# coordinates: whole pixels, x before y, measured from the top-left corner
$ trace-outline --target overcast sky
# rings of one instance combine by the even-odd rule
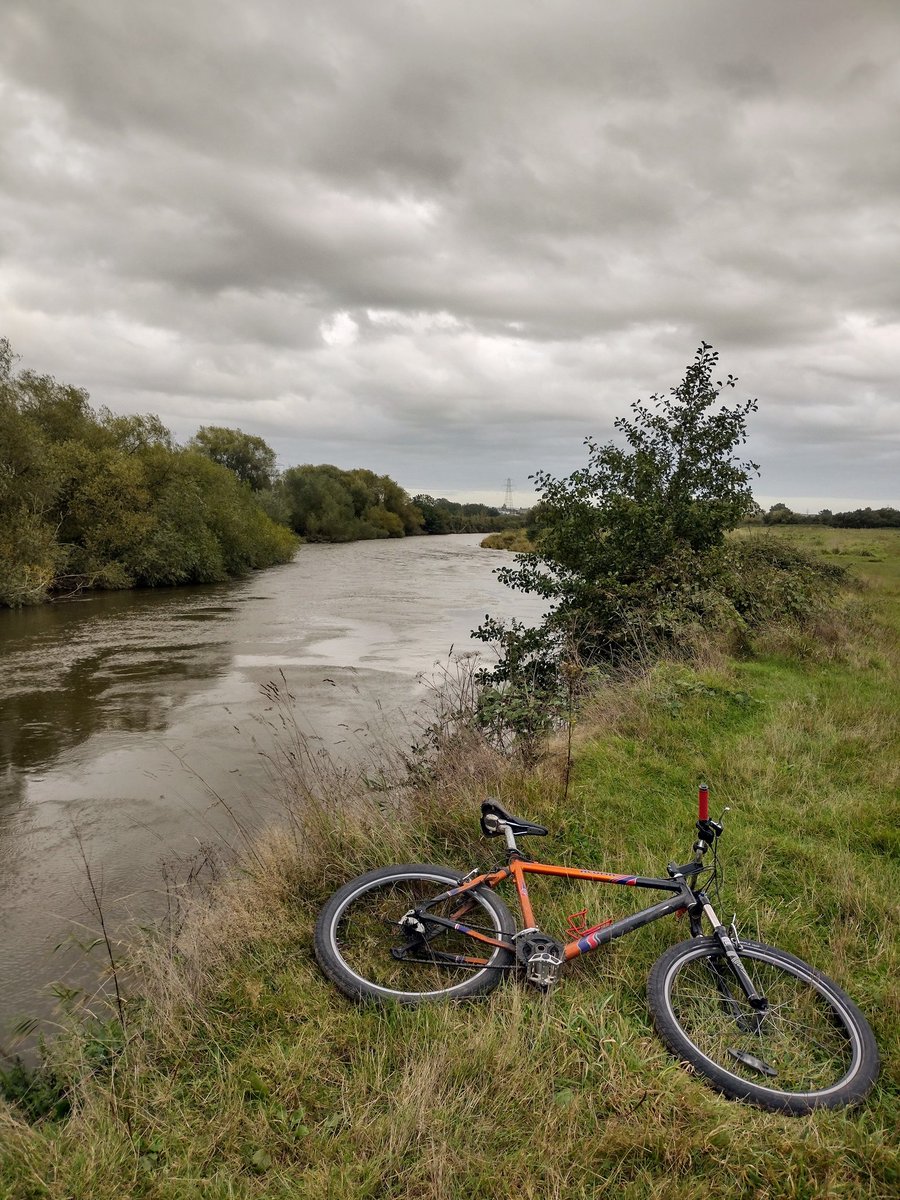
[[[261,434],[278,450],[280,465],[327,461],[389,473],[410,490],[501,503],[508,476],[521,502],[533,498],[527,476],[539,467],[562,475],[584,463],[583,436],[605,439],[631,402],[677,383],[701,339],[720,350],[722,370],[740,377],[735,398],[759,397],[749,450],[762,465],[757,497],[814,509],[900,502],[900,11],[898,0],[627,0],[252,0],[4,0],[0,52],[0,325],[25,365],[87,388],[97,406],[158,413],[180,439],[211,422]]]

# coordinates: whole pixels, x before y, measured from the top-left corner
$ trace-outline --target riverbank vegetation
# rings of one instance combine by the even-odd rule
[[[15,357],[7,340],[0,338],[0,607],[18,607],[87,590],[216,582],[291,559],[300,540],[342,542],[430,533],[486,532],[522,522],[495,508],[420,495],[413,500],[392,478],[366,469],[344,470],[329,464],[295,466],[279,474],[274,450],[260,437],[220,426],[202,426],[184,447],[177,446],[169,430],[153,415],[120,416],[90,407],[88,393],[45,376],[14,369]]]
[[[169,432],[155,416],[117,416],[105,409],[93,410],[85,391],[27,371],[15,373],[9,343],[0,339],[0,606],[15,607],[92,588],[116,588],[219,581],[290,559],[297,539],[263,512],[250,487],[199,447],[177,449]]]
[[[366,469],[344,470],[329,464],[299,466],[288,469],[262,497],[265,509],[307,541],[338,542],[419,535],[483,532],[521,525],[522,518],[484,504],[456,502],[423,494],[412,497],[391,478]]]
[[[423,531],[430,534],[471,533],[492,532],[519,529],[524,523],[525,515],[478,503],[461,503],[422,494],[414,496],[414,503],[423,515]]]
[[[882,1200],[896,1191],[900,1064],[896,710],[900,701],[900,532],[779,529],[766,539],[723,536],[740,507],[683,491],[689,505],[646,549],[660,592],[622,577],[606,635],[588,623],[550,626],[550,637],[530,641],[520,626],[502,646],[501,675],[482,680],[464,664],[447,678],[411,749],[386,750],[361,773],[336,766],[297,732],[284,688],[270,687],[272,782],[284,805],[284,826],[248,843],[237,870],[193,899],[168,931],[132,951],[125,1017],[82,1027],[47,1049],[45,1068],[29,1079],[12,1078],[0,1117],[0,1184],[17,1200],[218,1197],[433,1200],[570,1197],[772,1197]],[[698,775],[711,780],[716,811],[730,805],[724,840],[724,911],[737,911],[741,931],[799,954],[845,985],[873,1024],[885,1064],[879,1084],[861,1109],[790,1118],[726,1101],[680,1067],[651,1032],[644,995],[648,969],[665,946],[688,935],[676,922],[656,924],[580,962],[546,998],[509,979],[484,1003],[387,1010],[350,1005],[318,972],[310,949],[318,907],[345,878],[396,861],[444,862],[461,869],[493,861],[493,846],[478,842],[478,806],[486,794],[551,829],[542,857],[652,875],[690,849]],[[554,493],[544,557],[522,581],[548,579],[561,600],[602,597],[615,562],[628,568],[628,547],[578,554],[573,530],[594,518],[562,481]],[[512,709],[486,714],[482,696],[531,679],[531,702],[553,704],[552,679],[580,683],[555,712],[540,744],[505,737]],[[632,889],[566,888],[535,881],[531,896],[548,932],[563,932],[568,914],[588,908],[588,923],[628,910]],[[609,497],[610,507],[639,523],[673,471],[678,499],[678,462],[661,451],[671,425],[655,424],[623,475],[657,485]],[[694,403],[697,423],[711,415],[703,352],[673,404]],[[685,538],[692,552],[712,553],[691,591]],[[740,422],[721,432],[721,452],[732,456]],[[587,487],[611,461],[596,446]],[[732,573],[743,562],[743,591]]]
[[[503,550],[515,553],[529,553],[534,551],[534,546],[529,537],[527,530],[523,527],[518,528],[512,528],[500,533],[493,533],[484,538],[481,543],[482,548]]]
[[[342,542],[413,535],[421,532],[422,516],[405,491],[389,477],[364,469],[346,471],[330,464],[297,466],[287,470],[276,485],[273,500],[282,507],[285,522],[306,541],[327,542]]]

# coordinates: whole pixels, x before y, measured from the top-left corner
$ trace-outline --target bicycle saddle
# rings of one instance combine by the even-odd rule
[[[548,829],[540,825],[513,816],[507,812],[495,800],[489,800],[481,804],[481,827],[484,834],[489,837],[500,836],[502,830],[492,822],[486,822],[486,818],[493,817],[509,826],[515,836],[533,835],[543,836],[548,834]]]

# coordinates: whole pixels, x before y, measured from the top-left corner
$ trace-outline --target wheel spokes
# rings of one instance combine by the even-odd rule
[[[759,993],[766,996],[770,1005],[762,1014],[752,1008],[724,956],[712,955],[685,965],[673,984],[672,1001],[684,1030],[705,1057],[734,1074],[756,1084],[777,1078],[778,1089],[787,1092],[809,1092],[833,1086],[849,1069],[852,1048],[844,1029],[835,1022],[831,1006],[806,979],[745,956],[741,958]],[[715,992],[709,986],[714,978]]]
[[[484,946],[463,933],[428,921],[429,911],[447,920],[456,920],[477,908],[481,921],[493,915],[474,897],[461,905],[456,897],[432,907],[428,902],[442,890],[440,883],[418,880],[404,881],[387,881],[358,896],[345,912],[336,929],[336,939],[341,957],[352,971],[379,986],[398,991],[414,993],[445,990],[485,969],[490,960],[484,956]],[[420,919],[425,928],[424,933],[410,935],[402,923],[405,916],[421,908]],[[482,930],[481,925],[467,922],[475,930],[496,937],[499,931],[494,922]]]

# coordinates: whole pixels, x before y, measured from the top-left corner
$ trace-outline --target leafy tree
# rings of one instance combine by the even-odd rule
[[[795,516],[793,512],[787,505],[782,502],[778,502],[770,507],[767,513],[764,514],[764,523],[769,525],[774,524],[778,524],[793,523]]]
[[[23,396],[18,377],[13,372],[15,357],[7,339],[0,339],[0,605],[13,606],[38,602],[46,593],[56,574],[62,555],[56,539],[52,510],[57,490],[57,480],[50,457],[50,445],[38,425],[23,413]]]
[[[337,542],[386,537],[401,537],[421,531],[423,517],[420,511],[410,500],[406,492],[388,476],[381,476],[362,468],[346,472],[328,463],[316,466],[306,465],[289,469],[283,476],[283,485],[291,513],[290,524],[295,531],[308,540]]]
[[[234,472],[241,481],[248,484],[253,491],[260,491],[272,487],[276,477],[276,453],[261,437],[245,433],[238,429],[215,426],[203,426],[189,442],[189,447]]]
[[[157,446],[172,450],[175,445],[171,433],[163,424],[156,414],[117,415],[102,407],[99,414],[100,423],[107,432],[113,444],[126,453],[135,453]]]
[[[99,445],[107,440],[107,434],[99,424],[89,404],[89,394],[82,389],[59,383],[50,376],[23,370],[15,379],[19,410],[23,417],[39,430],[46,441],[56,444],[76,440],[86,444]]]
[[[519,557],[516,565],[497,572],[508,586],[545,597],[553,609],[542,630],[541,645],[564,638],[575,642],[582,662],[614,657],[633,643],[637,623],[643,636],[668,636],[687,618],[702,618],[708,606],[706,591],[719,565],[717,555],[727,530],[735,527],[753,504],[749,478],[758,468],[737,455],[746,438],[746,418],[757,407],[755,399],[730,407],[719,400],[723,391],[736,385],[730,374],[723,383],[713,378],[719,356],[704,342],[681,382],[666,395],[653,395],[648,406],[636,401],[631,416],[613,422],[625,443],[587,441],[588,465],[559,480],[544,471],[534,476],[543,495],[532,522],[538,551]],[[486,641],[505,637],[494,622],[479,631]],[[507,637],[506,656],[513,652]]]
[[[448,518],[449,514],[448,509],[430,495],[424,494],[419,494],[413,497],[413,502],[422,514],[423,520],[423,531],[427,534],[445,534],[451,532]]]
[[[255,499],[262,510],[273,522],[289,528],[291,527],[291,507],[290,496],[282,478],[278,478],[272,488],[255,493]]]
[[[363,480],[367,487],[371,502],[368,506],[367,512],[382,510],[398,519],[386,523],[380,516],[375,524],[391,530],[390,536],[400,536],[417,534],[421,531],[423,523],[422,513],[410,499],[406,491],[387,475],[379,476],[370,471],[359,469],[350,474]]]
[[[360,535],[360,523],[355,510],[354,497],[342,477],[345,473],[334,467],[326,465],[318,466],[306,465],[289,469],[284,475],[284,483],[291,507],[291,526],[300,536],[312,541],[352,541]]]

